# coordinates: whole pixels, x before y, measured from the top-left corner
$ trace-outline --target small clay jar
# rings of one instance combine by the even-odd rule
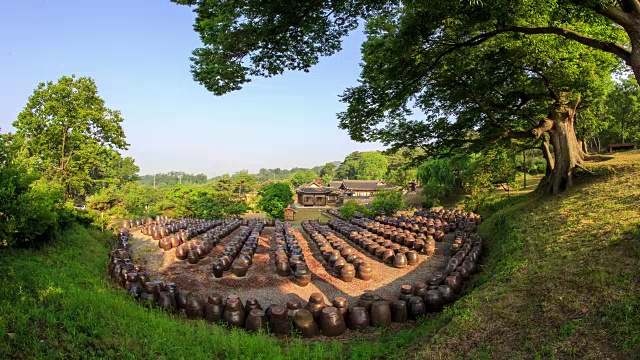
[[[314,321],[312,314],[308,310],[304,309],[300,309],[295,312],[293,319],[294,325],[300,333],[302,337],[307,338],[313,338],[319,334],[319,330],[317,325]]]
[[[175,255],[177,259],[182,260],[186,260],[188,256],[188,251],[183,245],[176,247]]]
[[[244,277],[248,271],[248,265],[244,260],[238,259],[234,261],[232,266],[231,267],[231,271],[235,276],[240,277]]]
[[[322,311],[327,305],[324,301],[324,296],[320,293],[312,293],[310,296],[309,301],[306,306],[306,308],[313,316],[314,320],[318,320]]]
[[[297,285],[303,287],[308,285],[311,280],[311,274],[308,269],[306,265],[302,266],[297,266],[295,270],[293,282]]]
[[[345,259],[341,257],[342,258],[337,259],[334,264],[333,269],[336,276],[340,276],[341,274],[342,269],[347,263]]]
[[[389,249],[384,248],[386,247],[381,246],[377,248],[376,247],[375,255],[377,258],[383,260],[383,263],[385,258],[385,252],[387,257],[392,256],[393,252],[393,250]],[[387,252],[388,249],[391,252]]]
[[[370,311],[371,315],[371,326],[390,325],[391,323],[391,311],[388,303],[384,300],[378,300],[373,303]]]
[[[435,240],[429,240],[427,242],[424,250],[427,256],[432,256],[435,252],[436,248],[435,244]]]
[[[337,308],[330,306],[322,309],[319,322],[321,330],[324,335],[329,337],[333,337],[341,335],[345,332],[347,328],[346,323],[343,317]]]
[[[345,264],[342,269],[340,274],[342,281],[347,282],[351,282],[354,280],[355,276],[356,273],[355,268],[352,264]]]
[[[158,303],[159,307],[165,310],[170,311],[175,311],[176,309],[176,304],[174,296],[168,291],[160,291],[159,294]]]
[[[409,299],[408,308],[408,317],[413,320],[415,320],[420,317],[426,314],[426,307],[424,303],[422,298],[417,296],[413,296]]]
[[[348,325],[349,329],[353,330],[357,330],[365,328],[370,325],[370,318],[369,314],[366,309],[366,308],[358,306],[350,309],[348,316]]]
[[[280,276],[287,276],[291,273],[291,269],[287,260],[281,260],[276,263],[276,273]]]
[[[442,311],[444,304],[444,299],[441,293],[437,290],[429,290],[423,298],[426,308],[427,312],[438,312]]]
[[[357,274],[358,278],[364,281],[368,281],[372,279],[373,275],[373,271],[371,266],[368,262],[365,262],[361,263],[357,270]]]
[[[222,278],[223,276],[224,271],[223,270],[223,265],[219,260],[215,260],[212,265],[212,271],[215,278]]]
[[[408,303],[409,300],[412,295],[413,297],[413,288],[411,285],[405,284],[406,285],[402,285],[400,291],[399,299],[404,301]]]
[[[269,322],[271,331],[278,336],[288,336],[291,332],[292,326],[290,317],[287,314],[287,309],[281,306],[277,305],[271,308],[270,313],[270,318]]]
[[[395,255],[393,259],[393,266],[396,268],[405,268],[408,264],[407,258],[404,253],[399,253]]]
[[[345,320],[349,319],[348,318],[348,314],[349,310],[348,305],[348,301],[346,298],[342,297],[336,297],[333,301],[333,306],[338,309],[338,310]]]
[[[368,311],[366,312],[370,313],[371,307],[375,299],[374,295],[370,293],[365,293],[360,296],[360,297],[357,304],[358,307],[363,307]]]
[[[229,271],[231,267],[232,261],[230,257],[226,255],[224,255],[219,258],[219,260],[223,266],[223,271]]]
[[[160,240],[160,246],[164,251],[168,251],[171,250],[172,246],[171,240],[168,238],[164,238]]]
[[[200,259],[200,258],[195,250],[194,251],[193,249],[188,251],[187,260],[189,263],[190,264],[197,264]]]
[[[438,285],[438,290],[442,296],[444,303],[450,303],[454,301],[455,297],[455,293],[451,287],[447,285]]]
[[[204,317],[204,309],[205,307],[201,299],[199,299],[195,294],[191,293],[187,297],[185,307],[185,313],[188,319],[200,319]]]
[[[260,309],[252,309],[249,313],[246,319],[245,329],[250,332],[256,332],[262,329],[266,329],[268,325],[267,317],[264,311]]]
[[[244,310],[245,311],[245,315],[248,316],[251,310],[257,309],[262,310],[264,310],[263,309],[258,300],[254,297],[250,297],[246,299]]]
[[[419,253],[423,252],[424,248],[425,248],[425,244],[424,240],[420,239],[419,239],[414,242],[413,249]]]
[[[392,318],[392,322],[397,323],[403,323],[407,321],[408,312],[407,308],[407,304],[406,301],[402,300],[396,300],[393,304],[392,308],[391,309]]]
[[[417,281],[413,284],[412,288],[412,292],[414,296],[417,296],[422,297],[427,294],[428,289],[427,284],[421,281]]]
[[[405,253],[405,255],[407,259],[407,265],[412,266],[417,265],[419,261],[418,253],[414,250],[409,250],[409,251]]]
[[[302,305],[300,301],[291,299],[293,300],[291,300],[287,301],[287,316],[292,319],[294,315],[297,310],[302,309]]]
[[[234,327],[243,327],[245,323],[245,314],[243,310],[241,301],[236,297],[227,299],[223,314],[222,319],[230,325]]]
[[[205,319],[210,323],[214,323],[220,320],[222,316],[224,309],[223,301],[222,297],[218,294],[213,294],[208,297],[206,306],[205,307]]]
[[[459,273],[453,273],[445,278],[445,285],[449,286],[453,289],[456,294],[460,293],[460,292],[462,288],[462,279]]]

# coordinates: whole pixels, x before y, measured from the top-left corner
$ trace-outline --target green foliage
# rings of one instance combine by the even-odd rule
[[[387,174],[385,178],[385,183],[393,185],[400,186],[404,188],[408,187],[409,183],[417,178],[417,169],[412,167],[404,166],[394,170],[390,170]]]
[[[391,216],[400,209],[404,207],[404,200],[401,191],[395,190],[382,190],[377,192],[370,206],[370,211],[375,214],[383,214],[387,216]]]
[[[528,174],[532,175],[545,174],[546,166],[546,161],[542,158],[528,158],[526,162],[526,169]]]
[[[261,197],[257,205],[259,209],[263,211],[271,218],[283,219],[284,216],[283,211],[287,206],[293,203],[293,192],[288,184],[281,182],[271,182],[263,186],[259,193]]]
[[[424,206],[428,208],[440,205],[440,202],[454,190],[459,184],[458,178],[454,172],[453,160],[449,158],[433,158],[420,165],[417,171],[417,177],[423,186]]]
[[[359,212],[365,214],[367,213],[368,209],[354,200],[347,200],[339,210],[343,218],[350,220],[354,216],[356,212]]]
[[[173,171],[166,173],[161,173],[150,175],[144,175],[140,177],[140,184],[143,185],[161,187],[171,187],[180,183],[186,185],[204,185],[209,180],[205,174],[188,174],[183,172]]]
[[[322,168],[319,174],[322,179],[323,183],[325,183],[325,184],[330,182],[335,178],[336,174],[336,165],[333,163],[326,163]]]
[[[291,180],[291,184],[295,187],[297,187],[303,184],[315,181],[318,179],[318,175],[314,172],[311,170],[307,170],[305,171],[299,171],[293,174],[293,175],[290,180]]]
[[[355,177],[359,180],[382,180],[387,172],[388,162],[386,158],[383,154],[376,152],[366,152],[361,154],[356,166],[357,176]]]
[[[47,179],[62,184],[67,196],[74,198],[82,198],[110,184],[135,180],[138,169],[131,158],[122,159],[117,150],[127,149],[127,145],[121,124],[123,119],[119,111],[107,108],[98,94],[95,82],[87,77],[64,76],[56,82],[41,83],[29,98],[27,104],[13,124],[17,132],[12,136],[11,143],[18,158],[22,160],[27,167],[38,172]]]

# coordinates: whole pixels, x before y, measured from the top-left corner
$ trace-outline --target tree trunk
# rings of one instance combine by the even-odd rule
[[[559,99],[553,106],[548,117],[540,122],[540,125],[531,131],[536,137],[540,137],[544,132],[548,132],[550,137],[550,142],[553,147],[553,161],[549,155],[548,146],[543,145],[543,153],[549,158],[547,170],[547,175],[542,179],[538,189],[543,192],[549,194],[557,194],[571,186],[573,173],[576,167],[582,164],[585,154],[576,136],[574,125],[575,116],[575,112],[580,100],[580,99],[568,102]],[[553,166],[549,174],[549,165]]]

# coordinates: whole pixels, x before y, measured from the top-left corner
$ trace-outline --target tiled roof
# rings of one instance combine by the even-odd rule
[[[327,187],[301,187],[297,189],[296,188],[296,193],[309,194],[329,194],[336,191],[336,189]]]

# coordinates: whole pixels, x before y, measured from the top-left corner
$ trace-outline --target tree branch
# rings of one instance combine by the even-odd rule
[[[630,16],[624,11],[612,4],[609,4],[603,7],[597,6],[587,6],[596,12],[610,19],[616,23],[624,27],[628,26],[632,24],[632,20]],[[626,5],[638,10],[636,7],[639,5],[636,0],[623,0],[622,2]]]
[[[545,118],[540,121],[538,125],[532,129],[531,129],[529,133],[537,139],[539,139],[542,135],[553,127],[553,122],[550,118]]]

